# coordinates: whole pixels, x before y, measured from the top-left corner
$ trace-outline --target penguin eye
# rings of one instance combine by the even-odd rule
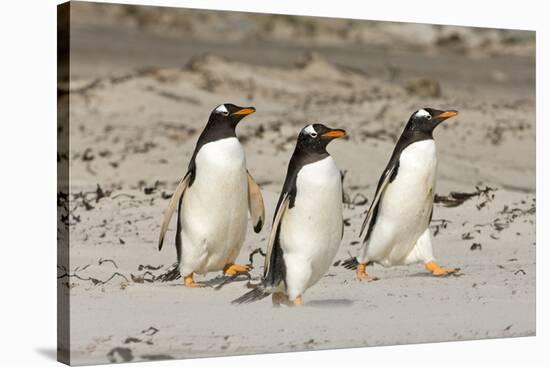
[[[216,106],[215,113],[220,114],[224,116],[228,116],[229,115],[229,111],[227,110],[226,106],[222,104],[217,107]]]
[[[431,120],[432,118],[432,116],[431,115],[427,115],[426,118],[427,120]]]
[[[315,138],[319,135],[315,132],[311,132],[313,133],[310,133],[310,137]]]

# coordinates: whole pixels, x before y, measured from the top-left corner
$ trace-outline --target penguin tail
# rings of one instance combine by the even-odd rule
[[[267,291],[266,287],[262,284],[257,284],[253,289],[241,296],[231,301],[231,304],[243,304],[250,303],[261,300],[269,296],[272,293]]]
[[[349,270],[356,270],[359,264],[356,258],[357,257],[350,257],[350,258],[344,261],[343,261],[341,266]]]

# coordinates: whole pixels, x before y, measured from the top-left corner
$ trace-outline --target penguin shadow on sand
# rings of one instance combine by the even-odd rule
[[[220,290],[227,285],[237,282],[249,282],[255,279],[248,273],[242,272],[242,273],[230,276],[226,275],[219,275],[213,278],[208,279],[201,281],[195,282],[201,286],[198,288],[208,288],[216,290]],[[179,282],[168,285],[175,287],[185,287],[185,284],[183,282]],[[181,276],[177,278],[181,280]]]
[[[456,278],[464,276],[465,274],[461,272],[461,268],[454,268],[455,272],[450,273],[442,275],[435,277],[432,274],[425,271],[420,271],[405,275],[404,277],[423,278],[431,278],[435,279],[446,278]]]
[[[225,286],[235,282],[253,281],[259,279],[254,277],[248,272],[238,272],[232,275],[228,275],[223,273],[214,277],[196,282],[200,287],[198,288],[212,288],[215,290],[220,290]],[[181,282],[182,277],[178,269],[178,264],[175,263],[166,271],[156,278],[157,281],[164,282],[174,282],[167,285],[169,286],[174,287],[185,286],[184,282]],[[253,263],[251,262],[247,265],[250,270],[254,269]],[[254,251],[251,256],[255,253]]]
[[[344,308],[354,306],[352,305],[356,302],[353,300],[342,298],[341,299],[335,298],[336,299],[331,299],[313,300],[305,302],[304,306],[308,307],[321,308]]]

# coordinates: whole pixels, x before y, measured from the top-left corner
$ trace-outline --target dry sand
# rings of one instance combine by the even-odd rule
[[[194,57],[193,44],[165,38],[159,47],[158,35],[144,34],[143,42],[125,43],[126,31],[115,32],[109,42],[87,28],[74,30],[70,103],[70,269],[59,269],[59,285],[70,294],[71,363],[82,364],[368,346],[535,335],[535,144],[534,57],[491,57],[476,59],[460,54],[395,53],[326,48],[306,57],[309,48],[280,45],[272,63],[261,58],[272,48],[256,45],[241,56],[207,42],[200,49],[218,56]],[[271,218],[298,130],[308,122],[318,121],[347,130],[350,138],[332,143],[329,150],[345,174],[344,189],[349,199],[345,209],[346,226],[341,248],[328,274],[305,294],[305,307],[273,309],[269,300],[243,306],[232,306],[229,302],[246,291],[246,281],[228,284],[221,289],[187,289],[178,281],[167,282],[153,281],[174,263],[173,227],[164,250],[159,253],[156,244],[162,213],[177,182],[184,174],[196,140],[212,108],[224,102],[255,106],[258,111],[240,124],[237,133],[246,150],[248,167],[263,190],[267,216]],[[458,109],[461,115],[439,127],[435,134],[439,157],[437,194],[445,196],[452,192],[476,192],[476,188],[494,188],[455,207],[436,204],[433,223],[435,255],[443,265],[460,267],[463,275],[445,278],[429,277],[421,265],[394,268],[372,267],[370,273],[381,279],[374,282],[360,282],[338,263],[357,251],[359,228],[380,174],[410,113],[424,106]],[[250,228],[239,261],[247,264],[250,252],[265,245],[269,224],[257,235]],[[98,45],[118,42],[134,50],[123,57]],[[427,77],[433,92],[428,96],[419,95],[416,78]],[[148,45],[175,53],[172,57],[147,53]],[[254,259],[253,278],[261,275],[263,260],[259,254]],[[220,283],[219,273],[197,278],[213,286]],[[381,66],[388,60],[399,67],[398,76]]]

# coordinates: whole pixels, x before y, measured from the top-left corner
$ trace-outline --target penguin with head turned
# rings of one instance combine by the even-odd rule
[[[303,305],[303,296],[306,290],[318,282],[325,274],[332,263],[340,244],[343,233],[343,214],[341,174],[333,158],[326,150],[327,145],[335,139],[346,135],[345,130],[329,128],[321,124],[310,124],[303,128],[299,134],[294,152],[290,160],[282,190],[277,204],[267,248],[262,281],[256,288],[236,299],[232,303],[248,303],[262,299],[272,294],[273,305]]]
[[[245,238],[249,211],[251,216],[255,232],[260,232],[264,222],[264,203],[259,187],[247,170],[244,150],[236,135],[236,127],[243,118],[255,112],[254,107],[241,107],[227,103],[216,107],[211,113],[208,121],[198,140],[185,175],[178,185],[165,212],[159,238],[159,251],[162,247],[170,220],[177,207],[177,228],[175,241],[179,271],[187,287],[200,287],[193,277],[195,273],[201,274],[222,270],[229,276],[250,271],[247,266],[234,264]]]
[[[357,257],[345,263],[346,268],[357,266],[356,274],[359,280],[369,278],[366,269],[368,263],[377,263],[387,267],[422,262],[435,277],[455,273],[458,269],[441,268],[433,256],[431,235],[429,225],[432,218],[437,164],[436,147],[433,135],[434,129],[447,119],[457,115],[457,110],[439,110],[431,108],[422,108],[411,115],[387,165],[379,180],[375,195],[361,229],[360,236],[365,235]]]

